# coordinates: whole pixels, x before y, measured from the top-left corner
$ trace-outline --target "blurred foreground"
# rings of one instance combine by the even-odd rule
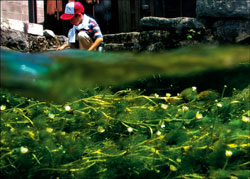
[[[196,86],[203,90],[211,88],[221,92],[224,85],[228,85],[228,89],[243,89],[250,83],[249,76],[249,48],[246,46],[198,46],[191,48],[183,48],[166,52],[158,53],[108,53],[90,52],[78,50],[70,50],[31,54],[1,50],[1,86],[19,94],[30,97],[34,97],[38,99],[57,102],[63,102],[77,98],[81,94],[81,90],[91,89],[95,87],[102,88],[110,88],[114,91],[128,88],[146,90],[146,94],[155,93],[163,94],[167,92],[175,93],[191,86]]]

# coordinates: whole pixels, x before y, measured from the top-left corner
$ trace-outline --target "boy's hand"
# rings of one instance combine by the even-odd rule
[[[56,49],[57,50],[63,50],[64,49],[63,46],[61,46]]]
[[[58,47],[57,50],[62,50],[68,47],[69,45],[70,44],[65,44],[63,45]]]

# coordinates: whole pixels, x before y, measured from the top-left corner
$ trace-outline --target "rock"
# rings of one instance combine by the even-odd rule
[[[161,50],[165,49],[168,44],[169,40],[169,35],[171,34],[167,31],[161,30],[157,30],[153,31],[142,31],[140,34],[139,38],[140,50],[158,51],[157,50],[158,46],[160,51]]]
[[[127,33],[107,34],[103,36],[104,40],[104,44],[105,42],[104,49],[106,51],[124,51],[124,50],[128,51],[135,50],[139,49],[139,37],[140,33],[138,32],[129,32]]]
[[[250,34],[244,33],[245,32],[242,33],[236,37],[236,40],[235,38],[236,43],[243,44],[250,44]]]
[[[52,30],[45,29],[43,32],[43,35],[47,38],[56,38],[56,36]]]
[[[198,17],[205,17],[209,18],[214,17],[225,18],[229,17],[246,19],[250,19],[249,11],[250,7],[250,1],[248,0],[197,0],[196,5],[196,13]]]
[[[42,34],[41,36],[29,34],[19,31],[11,29],[8,28],[3,25],[1,25],[1,45],[2,47],[17,51],[28,52],[42,52],[48,50],[54,50],[60,45],[67,43],[68,39],[68,38],[62,35],[60,36],[56,36],[53,31],[47,30],[44,31],[44,37]]]
[[[0,46],[1,51],[2,49],[5,50],[11,51],[15,52],[16,51],[5,46]]]
[[[61,45],[62,45],[68,42],[68,38],[65,36],[63,35],[59,35],[56,37],[60,44]]]
[[[112,43],[108,43],[110,44],[105,44],[104,47],[105,51],[120,51],[124,50],[124,44]]]
[[[28,35],[18,31],[10,30],[4,29],[6,30],[1,30],[1,46],[4,46],[14,50],[23,51],[28,51],[29,47],[28,40]]]
[[[104,42],[107,43],[119,43],[117,44],[126,43],[134,43],[138,42],[139,34],[141,33],[137,32],[130,32],[128,33],[122,33],[112,34],[108,34],[104,35]]]
[[[157,43],[153,43],[146,47],[146,51],[153,52],[157,52],[165,49],[165,47],[163,43],[161,42],[155,42]]]
[[[109,44],[104,44],[104,51],[131,51],[138,50],[139,48],[138,43],[107,43]]]
[[[202,21],[195,18],[183,17],[172,18],[154,17],[145,17],[140,20],[140,25],[143,30],[165,30],[174,29],[178,30],[187,29],[201,29],[205,26],[204,25]]]
[[[220,41],[230,43],[235,43],[247,41],[248,38],[249,40],[250,32],[250,21],[240,20],[225,20],[223,21],[219,21],[215,22],[214,26],[216,34],[216,38]]]

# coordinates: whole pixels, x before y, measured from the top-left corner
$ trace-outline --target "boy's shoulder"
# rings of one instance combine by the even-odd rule
[[[95,23],[96,23],[96,21],[93,17],[87,16],[89,15],[84,14],[84,17],[87,17],[88,21],[88,23],[92,23],[90,22]]]

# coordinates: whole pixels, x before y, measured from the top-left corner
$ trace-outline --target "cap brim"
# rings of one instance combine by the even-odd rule
[[[74,16],[76,14],[63,14],[59,17],[63,20],[71,20]]]

